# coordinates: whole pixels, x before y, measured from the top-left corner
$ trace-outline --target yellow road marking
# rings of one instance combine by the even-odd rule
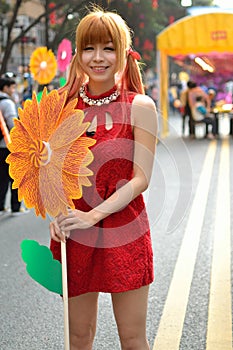
[[[231,294],[231,241],[230,218],[230,175],[229,162],[230,158],[229,149],[229,142],[225,139],[222,144],[219,168],[219,172],[217,192],[217,198],[215,224],[213,253],[212,264],[211,283],[210,290],[209,309],[206,350],[232,350],[232,316],[231,309],[232,305]]]
[[[158,330],[156,338],[154,343],[153,350],[178,350],[182,333],[183,326],[193,274],[200,238],[205,212],[212,172],[213,165],[216,151],[216,141],[212,141],[208,148],[204,163],[190,213],[189,218],[183,239],[170,286]]]

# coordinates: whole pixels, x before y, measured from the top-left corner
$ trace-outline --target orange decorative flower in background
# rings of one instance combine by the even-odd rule
[[[57,62],[54,53],[50,50],[47,49],[47,47],[40,47],[33,51],[33,52],[31,56],[29,66],[34,79],[35,80],[40,84],[42,85],[50,83],[55,76],[57,71]]]
[[[38,103],[35,92],[31,100],[25,101],[24,109],[19,108],[19,114],[20,120],[15,119],[15,125],[11,132],[11,142],[8,146],[11,153],[8,157],[6,162],[10,164],[10,175],[14,179],[13,188],[18,188],[19,201],[24,200],[25,204],[28,208],[35,207],[36,215],[40,215],[45,218],[46,212],[54,217],[61,213],[67,214],[67,207],[74,208],[73,199],[79,199],[82,195],[82,186],[92,186],[88,177],[93,175],[91,170],[86,167],[93,161],[93,154],[89,148],[96,142],[92,139],[82,135],[87,129],[90,123],[83,123],[84,114],[83,111],[75,109],[77,103],[77,99],[71,101],[65,105],[66,93],[59,95],[57,90],[53,90],[48,95],[45,87],[40,103]]]

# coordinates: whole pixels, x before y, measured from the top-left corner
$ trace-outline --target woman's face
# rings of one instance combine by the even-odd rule
[[[117,65],[116,52],[112,42],[110,41],[105,43],[89,44],[83,49],[82,54],[82,67],[84,71],[89,77],[89,82],[98,83],[108,84],[110,85],[115,83],[114,76],[117,69]]]

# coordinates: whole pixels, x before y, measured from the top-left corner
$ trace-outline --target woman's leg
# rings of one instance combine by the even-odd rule
[[[69,320],[70,342],[70,350],[91,350],[93,343],[96,330],[97,317],[98,303],[98,293],[87,293],[77,297],[69,298]]]
[[[112,293],[112,300],[114,313],[118,329],[122,350],[149,350],[149,345],[146,336],[146,323],[147,309],[149,286],[144,286],[139,289],[121,293]]]

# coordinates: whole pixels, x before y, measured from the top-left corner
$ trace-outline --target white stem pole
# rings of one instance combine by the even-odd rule
[[[67,276],[67,269],[66,250],[66,243],[62,241],[61,243],[61,247],[62,267],[62,276],[63,296],[64,316],[64,340],[65,350],[70,350],[69,331],[69,320],[68,301],[68,295]]]

